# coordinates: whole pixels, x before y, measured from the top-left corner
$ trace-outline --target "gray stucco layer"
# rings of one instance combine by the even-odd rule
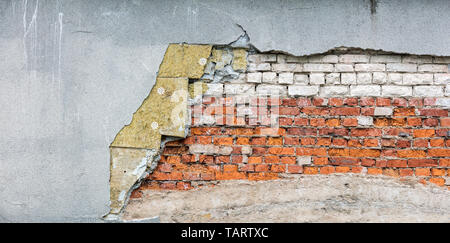
[[[192,0],[152,1],[134,0],[130,1],[72,0],[1,0],[0,5],[0,186],[0,221],[95,221],[108,212],[109,196],[109,145],[117,133],[130,119],[150,90],[167,44],[180,42],[226,44],[238,38],[243,32],[236,24],[241,25],[249,34],[251,43],[263,51],[278,50],[297,55],[317,53],[339,46],[349,46],[419,54],[450,55],[449,22],[450,2],[446,0],[438,1],[374,1],[364,0],[328,1],[199,1]]]

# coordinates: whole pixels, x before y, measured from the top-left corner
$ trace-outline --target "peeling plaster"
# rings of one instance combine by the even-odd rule
[[[121,129],[110,146],[111,158],[110,195],[111,211],[104,218],[108,220],[120,220],[120,214],[123,208],[127,203],[132,190],[138,187],[140,183],[156,166],[160,158],[160,154],[166,143],[187,136],[190,122],[190,110],[188,104],[200,97],[208,90],[207,82],[219,81],[225,78],[237,78],[240,71],[245,71],[247,67],[247,52],[245,48],[217,47],[206,45],[170,44],[167,49],[160,67],[155,84],[146,99],[134,114],[130,124]],[[210,75],[205,77],[205,72]]]

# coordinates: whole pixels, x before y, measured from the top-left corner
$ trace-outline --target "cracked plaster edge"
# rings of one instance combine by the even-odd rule
[[[191,122],[189,118],[191,117],[190,110],[186,107],[188,113],[185,123],[185,132],[184,137],[167,136],[160,134],[161,137],[159,150],[155,151],[155,149],[143,148],[127,147],[115,146],[113,145],[119,135],[120,131],[132,124],[136,114],[142,107],[145,101],[150,98],[150,94],[155,86],[153,86],[148,96],[144,100],[139,107],[133,114],[132,118],[129,124],[125,125],[116,135],[110,145],[110,172],[113,168],[112,167],[113,156],[111,150],[113,148],[138,149],[147,150],[147,157],[149,151],[155,152],[149,164],[149,159],[147,159],[145,170],[128,190],[125,195],[123,203],[118,213],[112,213],[112,207],[109,212],[102,216],[102,220],[106,222],[127,222],[131,223],[148,222],[159,222],[159,218],[144,219],[138,220],[139,222],[121,220],[123,212],[127,205],[130,199],[131,193],[142,184],[143,180],[156,168],[161,157],[162,152],[167,142],[184,139],[189,134]],[[248,50],[253,48],[249,42],[249,38],[245,30],[241,27],[244,32],[244,34],[240,36],[234,41],[227,45],[197,44],[175,43],[169,44],[167,50],[170,45],[207,45],[211,46],[208,57],[208,61],[212,54],[212,48],[219,47],[229,47],[232,49],[246,49],[247,54],[244,58],[248,58]],[[192,98],[188,92],[188,98],[187,102],[188,106],[202,96],[207,90],[203,84],[201,78],[196,81],[198,82],[202,82],[202,92],[198,95],[193,95]],[[188,76],[188,90],[190,85],[195,84],[195,82],[191,83]],[[203,77],[206,66],[205,64],[201,75]],[[157,73],[158,75],[163,63],[162,61]],[[243,72],[245,72],[248,65],[248,61],[246,61],[246,66]],[[234,60],[234,53],[231,59]],[[232,66],[232,62],[228,65]],[[110,205],[111,201],[109,201]]]

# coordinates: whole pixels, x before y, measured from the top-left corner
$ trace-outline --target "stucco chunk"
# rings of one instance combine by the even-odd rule
[[[139,149],[129,148],[110,148],[111,157],[110,188],[111,188],[110,193],[111,209],[110,213],[115,214],[119,214],[125,203],[131,188],[139,179],[143,177],[147,168],[150,164],[156,154],[156,150]]]
[[[132,122],[121,130],[116,137],[111,146],[118,147],[158,149],[160,148],[161,135],[181,137],[185,137],[185,127],[187,116],[188,78],[157,78],[156,82],[149,95],[144,101],[139,109],[133,114]]]
[[[170,44],[166,52],[163,60],[159,70],[158,77],[165,77],[170,78],[185,77],[193,79],[198,79],[203,75],[207,60],[210,55],[212,47],[211,45],[198,45],[176,44]]]

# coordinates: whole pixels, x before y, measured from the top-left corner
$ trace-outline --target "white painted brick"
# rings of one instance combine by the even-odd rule
[[[270,83],[275,84],[277,81],[277,73],[275,72],[263,72],[262,77],[262,82],[265,83]]]
[[[417,66],[416,64],[402,63],[390,63],[386,64],[386,69],[387,71],[398,72],[416,72],[417,70]]]
[[[350,54],[347,54],[339,56],[339,62],[344,63],[365,63],[369,62],[369,57],[368,55]]]
[[[282,96],[286,96],[287,94],[287,87],[282,85],[281,85],[262,84],[256,87],[256,93],[259,95],[263,95]]]
[[[262,73],[248,73],[247,76],[247,82],[252,83],[261,83],[261,81]]]
[[[437,98],[436,101],[435,105],[436,104],[438,106],[440,106],[444,108],[450,108],[450,98]]]
[[[320,96],[327,97],[343,96],[347,96],[349,92],[349,90],[348,86],[325,86],[320,88]]]
[[[402,74],[398,73],[388,73],[387,79],[387,83],[392,84],[396,84],[400,85],[402,84],[403,76]]]
[[[288,94],[291,96],[308,96],[317,95],[319,90],[319,86],[307,85],[291,85],[289,86],[288,87]]]
[[[369,126],[373,125],[373,117],[367,116],[359,116],[358,118],[357,116],[358,124],[358,125],[363,126]]]
[[[414,86],[413,89],[413,95],[417,97],[439,97],[444,96],[443,86]]]
[[[334,55],[314,55],[316,56],[311,56],[308,58],[309,62],[316,63],[337,63],[338,61],[338,56]]]
[[[375,107],[374,112],[374,116],[389,116],[393,114],[393,109],[389,107]]]
[[[356,74],[354,73],[342,73],[341,76],[341,84],[356,84]]]
[[[432,84],[433,82],[433,74],[419,74],[415,73],[417,74],[403,74],[403,84],[406,85],[429,84]]]
[[[243,94],[252,95],[250,94],[255,94],[255,85],[253,84],[225,84],[225,94],[230,95]]]
[[[272,64],[272,70],[276,72],[302,72],[302,66],[301,64],[289,63],[280,63],[282,64],[276,63],[278,64]]]
[[[350,95],[353,96],[380,96],[381,91],[381,87],[378,85],[351,85],[350,88]]]
[[[277,63],[286,63],[287,55],[283,54],[277,54]]]
[[[312,159],[311,156],[297,156],[297,164],[300,165],[307,165],[311,164]]]
[[[385,84],[387,81],[387,74],[383,72],[374,72],[373,75],[373,83],[376,84]]]
[[[335,64],[335,72],[354,72],[354,69],[352,64]]]
[[[418,66],[418,71],[421,72],[448,72],[448,66],[444,64],[423,64]]]
[[[434,57],[433,62],[434,63],[441,63],[450,64],[450,57],[446,56],[448,57]]]
[[[434,74],[434,83],[437,84],[449,84],[450,82],[450,74],[448,73],[442,73],[437,74]]]
[[[308,58],[305,56],[299,57],[291,56],[287,56],[286,61],[286,62],[291,63],[304,63],[308,62]]]
[[[370,73],[358,73],[357,76],[357,83],[360,84],[371,84],[372,82],[372,74]]]
[[[208,89],[204,94],[204,95],[215,96],[222,96],[223,92],[223,84],[217,83],[208,83],[207,85]]]
[[[445,88],[445,96],[450,96],[450,84],[447,84]]]
[[[245,73],[240,73],[238,77],[238,78],[234,79],[230,79],[230,80],[226,82],[228,83],[235,83],[233,84],[242,83],[246,83],[247,81],[247,74]]]
[[[362,72],[368,72],[381,71],[385,71],[385,64],[355,64],[355,71]]]
[[[402,62],[405,63],[419,63],[417,64],[424,63],[432,63],[432,57],[430,56],[418,56],[408,55],[410,56],[405,56],[402,58]]]
[[[408,96],[412,96],[412,87],[408,86],[401,86],[387,85],[383,85],[382,88],[382,96],[398,97],[399,96],[403,97]]]
[[[401,56],[399,55],[375,55],[370,58],[370,61],[373,63],[397,63],[401,62]]]
[[[293,73],[280,73],[279,76],[278,83],[283,84],[293,84],[293,80],[294,76]]]
[[[310,63],[306,63],[305,65],[304,63],[303,70],[306,72],[332,72],[334,68],[332,64],[322,64]]]
[[[330,73],[325,76],[326,82],[328,84],[340,84],[340,73]]]
[[[324,74],[322,73],[313,73],[311,74],[310,75],[310,84],[323,84],[325,83]]]
[[[252,152],[252,148],[249,146],[242,146],[241,149],[241,153],[244,154],[251,154]]]
[[[249,62],[253,63],[270,62],[275,62],[277,61],[277,57],[276,54],[252,54],[254,55],[249,55],[248,58]]]
[[[309,80],[308,75],[304,74],[295,74],[294,77],[294,82],[297,84],[308,84],[309,82]]]
[[[260,71],[269,71],[271,70],[271,66],[270,63],[250,63],[248,66],[248,70],[249,72]]]
[[[262,77],[262,73],[260,72],[256,72],[254,73],[248,73],[247,76],[247,82],[252,83],[261,83]]]

